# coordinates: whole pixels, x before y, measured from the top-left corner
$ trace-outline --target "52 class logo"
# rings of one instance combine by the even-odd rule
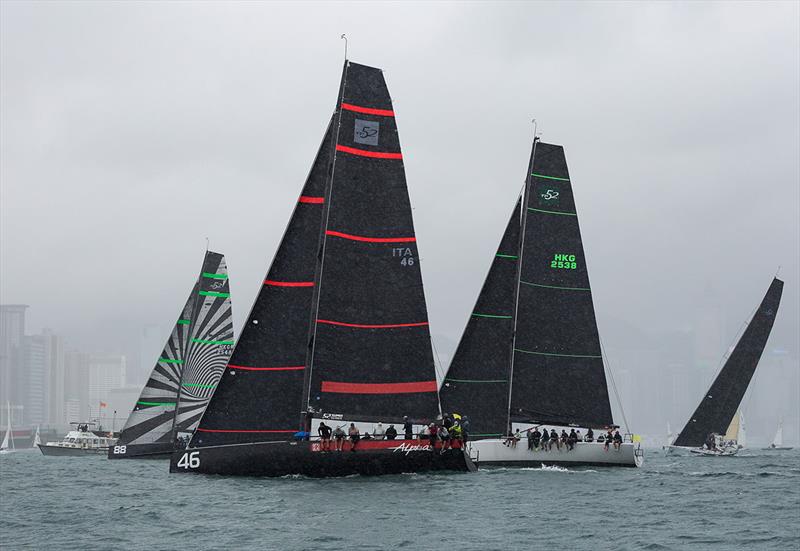
[[[537,194],[539,198],[539,205],[550,206],[554,206],[559,204],[560,192],[557,187],[549,186],[540,186],[537,191]]]
[[[359,137],[363,138],[367,138],[378,135],[378,127],[363,126],[358,134]]]
[[[363,120],[359,119],[355,119],[354,124],[354,142],[367,145],[373,145],[377,146],[379,141],[379,135],[380,123],[372,121]]]
[[[224,286],[224,282],[218,281],[216,281],[210,284],[210,289],[214,289],[214,290],[223,288]]]
[[[577,267],[576,256],[573,254],[554,254],[550,265],[551,269],[576,269]]]

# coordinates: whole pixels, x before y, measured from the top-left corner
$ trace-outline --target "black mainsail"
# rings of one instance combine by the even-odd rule
[[[110,450],[109,457],[118,458],[171,453],[174,447],[175,431],[191,431],[195,418],[202,410],[219,376],[219,372],[227,358],[225,350],[232,344],[233,336],[231,311],[226,267],[223,254],[206,251],[200,276],[194,285],[168,340],[125,425],[115,446]],[[180,402],[180,414],[176,423],[176,406]],[[197,342],[217,340],[221,342]]]
[[[522,201],[521,197],[515,206],[491,266],[441,388],[442,409],[448,412],[457,412],[470,417],[471,438],[494,437],[506,434],[508,421],[508,403],[518,260]]]
[[[709,434],[725,434],[727,428],[736,414],[758,364],[771,332],[780,303],[784,281],[774,278],[753,317],[727,360],[699,405],[675,441],[673,445],[683,447],[699,447],[704,444]]]
[[[317,442],[290,442],[293,432],[310,430],[313,419],[361,421],[433,420],[440,412],[427,313],[409,197],[392,102],[381,70],[345,61],[335,112],[279,249],[223,377],[186,451],[173,454],[170,471],[277,476],[292,474],[323,476],[394,473],[444,469],[467,470],[474,467],[460,448],[432,454],[430,447],[399,440],[359,443],[359,453],[327,454]]]
[[[448,411],[469,414],[474,437],[491,437],[509,430],[511,422],[605,427],[613,422],[590,286],[572,187],[562,146],[543,143],[536,140],[534,144],[526,178],[519,241],[513,243],[516,227],[512,218],[470,321],[460,343],[442,389],[443,408]],[[514,260],[513,269],[501,268],[503,260]],[[475,314],[491,314],[499,317],[482,319]],[[499,392],[505,386],[506,394]]]

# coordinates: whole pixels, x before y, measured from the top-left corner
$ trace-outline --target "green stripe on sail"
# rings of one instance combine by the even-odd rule
[[[182,360],[177,359],[159,358],[159,362],[163,363],[174,364],[182,364],[185,362]]]
[[[186,319],[179,319],[177,322],[178,325],[188,325],[192,322],[190,320]]]
[[[235,343],[231,340],[207,340],[203,339],[192,338],[193,343],[205,344],[228,345],[232,345]]]
[[[447,381],[459,382],[464,383],[504,383],[508,380],[468,380],[449,378],[444,379]]]
[[[474,313],[474,312],[470,315],[477,317],[489,318],[500,319],[512,319],[512,316],[508,315],[496,315],[486,314]]]
[[[590,288],[585,288],[567,287],[546,285],[527,282],[520,280],[520,283],[527,285],[536,287],[556,289],[565,290],[586,291],[590,291]]]
[[[549,210],[537,209],[529,207],[528,206],[528,210],[538,212],[552,214],[560,215],[577,216],[577,214],[576,213],[568,212],[562,212]]]
[[[514,259],[518,259],[518,256],[516,255],[511,255],[498,253],[497,252],[496,257],[503,258]]]
[[[216,279],[227,279],[229,275],[225,274],[209,273],[203,272],[201,277]]]
[[[137,404],[141,405],[152,406],[174,406],[176,402],[155,402],[137,401]]]
[[[568,182],[571,181],[567,178],[564,178],[545,175],[534,173],[530,174],[534,177],[553,180],[564,181]]]
[[[230,293],[219,292],[209,291],[201,291],[198,293],[202,296],[222,297],[225,298],[230,297]]]
[[[213,388],[216,386],[211,384],[191,383],[183,383],[182,385],[183,387],[196,388]]]
[[[523,353],[539,355],[545,356],[560,357],[585,358],[603,358],[599,355],[587,355],[565,354],[549,353],[530,351],[515,348],[514,351]]]

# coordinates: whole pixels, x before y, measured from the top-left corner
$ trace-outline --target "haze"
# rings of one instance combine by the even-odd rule
[[[445,367],[459,339],[524,178],[536,117],[543,140],[564,145],[574,186],[600,330],[632,430],[661,436],[668,420],[679,429],[698,402],[726,350],[761,299],[778,267],[786,285],[780,313],[746,405],[751,438],[766,442],[783,416],[787,441],[797,443],[800,235],[800,3],[529,3],[121,3],[2,2],[0,197],[0,303],[28,303],[28,334],[50,327],[80,351],[126,354],[133,384],[142,385],[196,276],[207,241],[228,258],[237,335],[275,251],[335,103],[343,57],[342,33],[347,33],[351,60],[384,68],[397,113],[434,338]],[[142,349],[142,330],[155,324],[159,337]]]

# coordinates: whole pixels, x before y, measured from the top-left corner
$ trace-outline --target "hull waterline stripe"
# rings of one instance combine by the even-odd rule
[[[514,259],[518,259],[518,256],[516,255],[511,255],[498,253],[497,255],[496,253],[496,257],[501,258]]]
[[[305,365],[297,366],[275,367],[249,367],[230,364],[226,368],[241,370],[256,371],[290,371],[305,370]]]
[[[306,282],[293,282],[285,281],[265,280],[264,285],[274,286],[281,287],[314,287],[314,281]]]
[[[587,291],[592,290],[589,288],[565,287],[539,284],[527,282],[520,280],[520,283],[530,286],[544,288],[564,290]]]
[[[184,362],[183,360],[175,359],[159,358],[159,362],[163,363],[172,364],[183,364]]]
[[[568,212],[563,212],[547,210],[539,209],[528,207],[529,212],[530,211],[539,212],[543,213],[560,215],[577,216],[577,214],[576,213]]]
[[[244,430],[222,429],[213,429],[197,428],[196,430],[200,432],[215,433],[292,433],[292,434],[298,431],[294,429],[288,430]]]
[[[425,381],[401,383],[350,383],[326,381],[322,381],[322,392],[331,393],[362,394],[398,394],[409,393],[438,392],[437,382],[435,381]]]
[[[358,106],[351,104],[343,102],[341,105],[342,109],[359,113],[375,115],[381,116],[385,116],[394,117],[395,115],[393,110],[389,110],[372,108]]]
[[[155,402],[137,401],[138,406],[139,405],[154,406],[174,406],[176,402]]]
[[[202,277],[214,279],[227,279],[228,275],[227,274],[207,273],[203,272],[205,273],[202,273]]]
[[[317,323],[339,326],[354,328],[373,329],[385,329],[396,328],[417,327],[428,326],[430,322],[423,322],[399,324],[383,324],[379,325],[373,324],[357,324],[333,321],[331,320],[316,319]]]
[[[564,181],[568,182],[571,181],[567,178],[558,177],[550,176],[534,173],[530,174],[534,177],[553,180]]]
[[[381,243],[393,243],[416,242],[416,237],[406,237],[384,238],[358,236],[330,230],[326,230],[326,235],[355,241]]]
[[[203,344],[226,345],[233,345],[235,341],[229,340],[211,340],[192,338],[193,343]]]
[[[192,322],[190,320],[186,319],[181,319],[177,321],[178,326],[179,325],[188,325]]]
[[[230,293],[219,292],[209,291],[201,291],[198,293],[202,296],[220,297],[225,298],[230,297]]]
[[[522,353],[538,355],[554,357],[560,357],[583,358],[587,358],[598,359],[603,357],[599,355],[583,355],[565,354],[549,353],[529,351],[515,348],[514,351]]]
[[[476,313],[472,312],[471,316],[476,317],[488,318],[499,319],[512,319],[512,315],[496,315],[484,314]]]
[[[445,381],[450,381],[464,383],[506,383],[508,380],[467,380],[450,378],[446,378]]]
[[[364,150],[337,144],[336,149],[338,151],[369,158],[388,159],[393,159],[398,160],[402,159],[402,153],[379,152]]]
[[[324,197],[302,196],[299,197],[299,203],[312,204],[324,204]]]

